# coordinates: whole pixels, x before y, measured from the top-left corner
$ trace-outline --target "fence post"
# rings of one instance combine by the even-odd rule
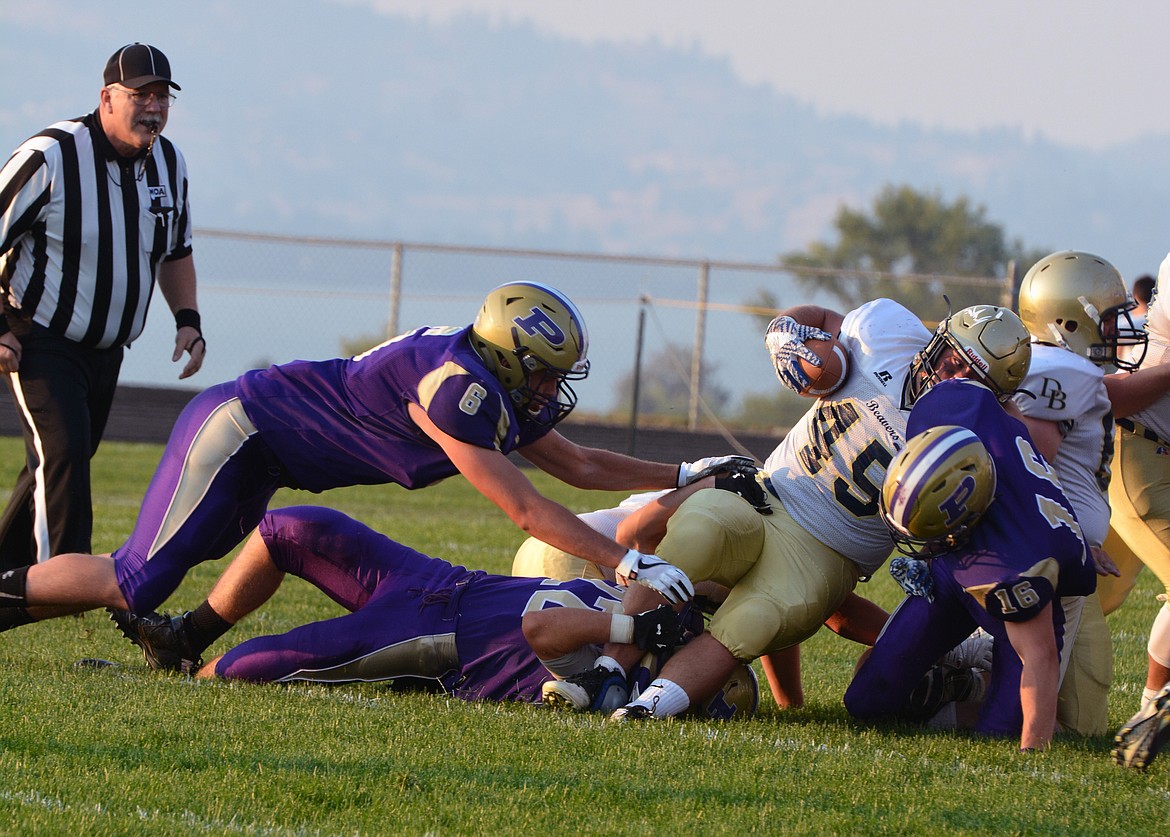
[[[387,326],[387,339],[399,335],[399,316],[401,300],[402,267],[403,255],[403,247],[402,243],[394,242],[391,249],[392,253],[390,279],[389,308]]]
[[[1001,305],[1015,311],[1016,307],[1019,279],[1017,261],[1013,259],[1008,262],[1004,279],[1004,285],[1002,293],[1002,300]]]
[[[640,390],[646,309],[649,297],[643,293],[640,299],[633,376],[632,404],[631,409],[629,430],[628,455],[636,457],[636,445],[640,394]]]
[[[697,430],[700,395],[702,382],[701,377],[706,316],[709,290],[709,262],[705,261],[699,265],[695,334],[691,365],[690,398],[688,417],[688,429]]]

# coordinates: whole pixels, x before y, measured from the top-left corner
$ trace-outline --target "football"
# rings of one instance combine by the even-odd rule
[[[799,394],[806,397],[818,398],[830,395],[839,389],[848,376],[848,357],[845,347],[835,338],[828,341],[816,339],[810,339],[803,344],[821,359],[822,364],[819,368],[802,359],[801,366],[810,379],[810,385]]]

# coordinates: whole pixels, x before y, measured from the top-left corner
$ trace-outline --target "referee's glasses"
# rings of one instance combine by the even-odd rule
[[[134,90],[111,84],[109,88],[122,93],[138,108],[145,107],[153,101],[162,109],[169,109],[174,103],[177,97],[169,92],[159,93]]]

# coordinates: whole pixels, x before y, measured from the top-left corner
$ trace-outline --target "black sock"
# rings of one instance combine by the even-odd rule
[[[196,652],[201,653],[215,641],[231,629],[232,625],[216,613],[206,600],[194,610],[186,613],[183,617],[188,629],[188,637]]]
[[[0,632],[1,632],[37,621],[31,617],[26,609],[13,607],[0,609]]]
[[[28,604],[26,595],[27,576],[30,566],[23,566],[12,570],[7,570],[0,574],[0,608],[26,608]]]

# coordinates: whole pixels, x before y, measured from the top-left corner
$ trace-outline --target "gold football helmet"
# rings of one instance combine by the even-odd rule
[[[568,382],[586,378],[589,370],[587,332],[583,318],[570,300],[553,288],[534,282],[514,282],[497,287],[488,294],[471,328],[471,342],[491,373],[504,385],[516,407],[542,423],[551,425],[566,417],[576,404],[577,396]]]
[[[1031,343],[1029,333],[1018,316],[1007,308],[991,305],[975,305],[963,309],[942,322],[925,348],[915,356],[904,388],[903,409],[908,409],[932,386],[944,377],[943,357],[947,349],[952,349],[969,369],[962,375],[989,387],[1001,403],[1007,401],[1017,390],[1028,373],[1031,357]]]
[[[881,494],[880,515],[890,530],[899,551],[915,557],[928,558],[959,548],[965,543],[970,530],[984,514],[994,499],[996,490],[996,470],[992,458],[978,437],[968,429],[953,425],[939,425],[914,436],[888,467]]]
[[[750,665],[739,662],[729,678],[716,694],[699,705],[691,707],[691,712],[702,718],[712,720],[739,720],[752,718],[756,713],[759,703],[760,693],[758,677]]]
[[[1107,261],[1092,254],[1070,250],[1053,253],[1033,265],[1022,281],[1019,296],[1019,311],[1022,321],[1036,340],[1061,346],[1097,364],[1112,364],[1121,370],[1137,369],[1145,355],[1147,336],[1144,330],[1135,328],[1129,314],[1136,304],[1128,298],[1124,281],[1115,267]],[[1118,358],[1118,350],[1124,346],[1130,350],[1127,358]]]

